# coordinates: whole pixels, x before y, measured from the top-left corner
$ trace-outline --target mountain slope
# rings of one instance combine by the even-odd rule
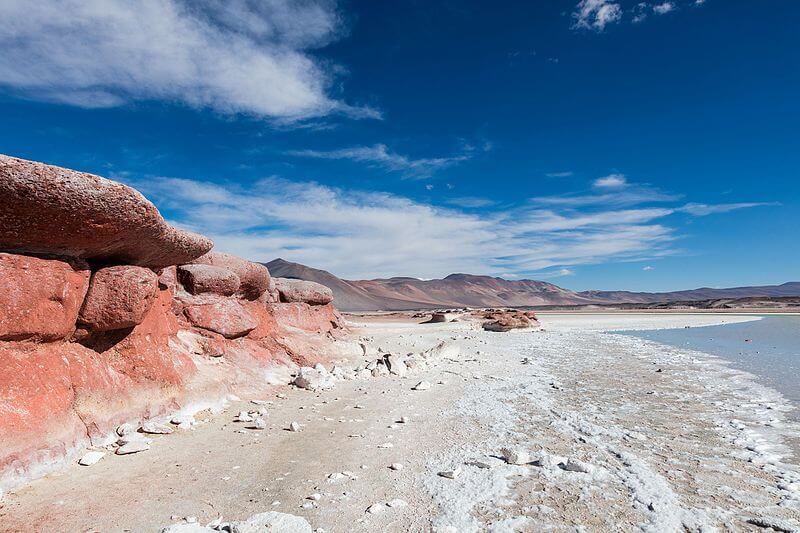
[[[675,301],[683,302],[731,298],[800,296],[800,282],[791,282],[776,286],[744,287],[721,289],[708,288],[660,293],[620,291],[593,291],[575,292],[547,282],[528,280],[513,281],[495,277],[464,274],[452,274],[443,279],[425,280],[407,277],[367,280],[343,280],[328,272],[279,259],[265,264],[274,276],[301,279],[318,282],[332,289],[336,306],[348,311],[400,310],[455,307],[515,307],[545,305],[578,305],[631,303],[648,304]]]

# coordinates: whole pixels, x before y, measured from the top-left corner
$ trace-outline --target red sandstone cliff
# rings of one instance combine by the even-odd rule
[[[96,176],[0,155],[0,490],[46,472],[87,445],[105,442],[119,423],[147,418],[229,395],[262,393],[278,370],[324,361],[346,352],[349,343],[335,342],[344,336],[345,324],[331,302],[330,290],[313,283],[275,281],[265,266],[211,251],[212,243],[207,238],[171,227],[142,195],[127,186]]]

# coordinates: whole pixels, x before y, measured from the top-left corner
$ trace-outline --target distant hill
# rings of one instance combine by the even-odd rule
[[[399,310],[456,307],[513,307],[551,305],[566,305],[618,304],[625,303],[644,304],[758,297],[800,297],[800,282],[792,282],[777,286],[743,287],[724,289],[703,288],[676,292],[654,293],[619,291],[593,291],[575,292],[547,282],[531,280],[507,280],[502,278],[465,274],[452,274],[443,279],[425,280],[407,277],[367,280],[343,280],[328,272],[280,259],[265,263],[273,276],[310,280],[326,285],[333,291],[335,304],[342,310],[352,311]]]

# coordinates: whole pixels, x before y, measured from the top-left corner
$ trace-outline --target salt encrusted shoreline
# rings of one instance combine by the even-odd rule
[[[784,417],[794,407],[777,392],[759,384],[755,376],[732,368],[722,358],[630,337],[601,332],[606,329],[635,329],[635,317],[609,319],[628,322],[624,327],[602,327],[596,332],[573,330],[570,316],[560,325],[556,316],[544,324],[557,330],[534,337],[498,338],[493,349],[510,351],[488,370],[497,374],[468,389],[453,411],[456,416],[475,421],[483,434],[470,446],[440,454],[429,461],[426,486],[443,512],[433,521],[437,531],[520,530],[564,529],[569,526],[600,530],[640,528],[645,531],[711,530],[715,528],[771,527],[794,531],[800,516],[800,471],[783,439],[800,437],[800,426]],[[620,417],[604,414],[603,395],[583,385],[579,359],[591,366],[591,379],[604,382],[617,363],[631,367],[631,357],[646,365],[638,381],[617,381],[617,396],[627,399],[614,405],[626,414]],[[686,438],[653,412],[636,413],[641,403],[630,397],[646,387],[645,396],[667,396],[674,408],[681,408],[681,425],[710,433],[686,439],[693,453],[669,442]],[[465,467],[458,486],[432,476],[432,471],[464,461],[464,456],[482,458],[493,468]],[[509,444],[530,452],[534,462],[529,466],[506,465],[496,451]],[[666,374],[679,374],[678,384],[661,385]],[[573,393],[580,396],[579,405],[559,400]],[[650,324],[638,327],[676,327],[676,324]],[[679,468],[685,459],[694,464],[692,469]],[[693,407],[699,399],[714,406]],[[647,363],[657,364],[659,369],[647,369]],[[504,365],[513,371],[502,373]],[[537,422],[525,424],[533,416]]]
[[[384,374],[335,382],[335,388],[315,391],[285,388],[255,404],[265,411],[266,428],[254,431],[232,421],[236,412],[254,408],[248,399],[231,403],[226,412],[201,416],[190,430],[157,437],[149,454],[105,458],[91,467],[76,467],[8,495],[0,514],[6,527],[40,530],[153,530],[190,516],[203,525],[221,517],[238,522],[270,510],[300,516],[315,528],[336,531],[665,531],[752,530],[769,525],[791,531],[800,523],[800,476],[795,465],[785,463],[790,437],[800,436],[798,425],[786,419],[789,403],[746,373],[731,369],[719,358],[607,332],[614,329],[694,326],[755,319],[751,317],[599,315],[582,317],[544,315],[544,332],[490,333],[465,322],[440,324],[388,323],[354,324],[367,353],[363,359],[424,352],[443,342],[448,347],[421,369],[410,369],[406,377]],[[299,431],[285,431],[293,421]],[[414,387],[425,380],[430,387]]]

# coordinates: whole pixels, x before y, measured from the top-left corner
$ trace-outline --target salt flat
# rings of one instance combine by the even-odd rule
[[[800,473],[790,448],[800,429],[785,417],[790,407],[781,396],[714,357],[605,332],[615,329],[697,326],[756,318],[730,315],[614,315],[542,315],[543,331],[502,333],[480,332],[472,323],[422,324],[403,322],[356,324],[355,335],[366,342],[371,360],[380,353],[422,352],[442,342],[453,349],[407,375],[338,381],[334,389],[318,392],[282,387],[264,394],[267,429],[251,431],[233,420],[238,411],[252,407],[247,398],[230,402],[222,414],[198,413],[199,425],[167,435],[155,435],[151,450],[128,456],[108,455],[91,467],[74,466],[4,496],[0,516],[3,529],[46,531],[153,531],[192,516],[202,525],[222,516],[224,520],[240,520],[257,513],[274,510],[298,515],[326,531],[631,531],[747,531],[770,525],[790,531],[800,528]],[[529,455],[527,464],[508,464],[501,456],[504,447]],[[411,390],[423,379],[432,385],[426,390]],[[292,421],[300,423],[300,432],[285,431]],[[408,505],[385,505],[399,499]]]

